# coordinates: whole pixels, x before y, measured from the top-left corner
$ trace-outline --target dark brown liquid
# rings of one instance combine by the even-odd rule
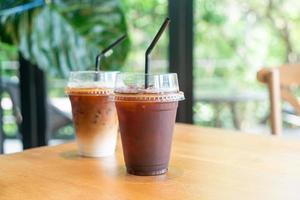
[[[118,116],[123,148],[124,157],[128,173],[138,175],[158,175],[167,172],[168,165],[170,157],[173,129],[174,126],[178,102],[156,102],[122,101],[116,101],[116,105]]]

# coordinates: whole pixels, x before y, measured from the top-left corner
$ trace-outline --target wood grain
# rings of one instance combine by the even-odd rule
[[[8,200],[23,199],[85,199],[121,199],[163,199],[167,200],[176,199],[228,199],[232,200],[239,199],[270,199],[274,200],[281,199],[300,199],[299,187],[300,183],[300,140],[297,141],[269,136],[261,136],[216,129],[202,128],[190,125],[177,124],[175,129],[170,167],[169,172],[165,175],[153,177],[139,177],[126,174],[120,144],[115,156],[99,159],[84,158],[77,156],[75,143],[71,143],[52,147],[43,147],[25,151],[21,153],[0,156],[0,199]]]
[[[271,70],[269,78],[268,86],[269,90],[269,94],[271,113],[270,111],[271,126],[271,130],[272,134],[276,135],[280,135],[282,132],[282,128],[281,101],[280,79],[280,76],[278,68],[276,69]]]

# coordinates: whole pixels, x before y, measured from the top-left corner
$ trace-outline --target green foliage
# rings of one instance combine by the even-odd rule
[[[250,1],[236,0],[200,0],[195,2],[195,29],[195,56],[195,69],[194,73],[197,74],[196,87],[204,79],[220,77],[226,82],[233,80],[249,86],[251,88],[256,88],[257,84],[255,76],[256,71],[263,66],[274,66],[289,62],[300,62],[300,49],[298,44],[300,40],[298,36],[300,32],[300,16],[298,11],[300,8],[300,4],[295,0],[279,1],[281,0],[254,0]]]
[[[0,37],[1,41],[17,46],[23,56],[54,75],[66,76],[70,70],[81,70],[94,69],[96,54],[121,35],[127,33],[126,21],[118,0],[91,0],[76,2],[68,0],[58,0],[50,4],[21,13],[10,16],[1,17],[0,31]],[[122,65],[129,49],[129,41],[126,40],[114,50],[114,54],[103,62],[102,69],[105,70],[109,69],[114,70],[119,69]],[[16,0],[14,2],[24,2],[26,1]]]
[[[131,44],[132,47],[125,65],[124,71],[138,71],[140,72],[144,70],[144,54],[147,48],[157,31],[164,19],[168,16],[167,7],[167,0],[149,0],[145,1],[137,0],[122,0],[122,3],[128,24],[128,28],[130,35],[132,39]],[[168,30],[162,36],[151,54],[151,61],[153,61],[151,67],[151,72],[160,72],[167,71],[168,66],[167,62],[159,65],[154,61],[168,61]]]
[[[207,93],[223,94],[229,96],[241,93],[258,92],[262,92],[265,87],[258,83],[256,79],[256,73],[261,67],[274,66],[278,66],[284,63],[293,62],[300,62],[300,46],[296,44],[300,43],[300,12],[299,14],[300,5],[297,0],[253,0],[249,1],[239,0],[198,0],[194,2],[194,22],[195,44],[194,57],[195,97],[198,98]],[[195,105],[195,121],[200,124],[214,126],[214,118],[212,114],[216,111],[213,106],[203,103]],[[268,109],[265,103],[258,103],[248,115],[254,119],[265,116]],[[222,105],[219,111],[222,123],[229,127],[233,126],[228,108],[228,105]],[[238,109],[246,115],[247,105]]]
[[[206,22],[212,24],[217,25],[221,25],[226,21],[226,17],[221,11],[221,10],[224,5],[221,5],[224,3],[214,0],[210,1],[203,1],[202,3],[201,10],[199,10],[202,14],[201,19]]]
[[[16,60],[17,54],[17,48],[13,46],[3,43],[0,42],[0,61],[3,60]]]

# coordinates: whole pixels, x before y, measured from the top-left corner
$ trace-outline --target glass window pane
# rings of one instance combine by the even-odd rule
[[[284,63],[290,63],[299,62],[299,36],[300,24],[299,3],[295,0],[280,1],[256,0],[249,1],[237,0],[198,0],[194,2],[194,21],[195,41],[194,58],[195,96],[196,100],[195,111],[195,120],[197,124],[230,128],[240,128],[250,130],[254,127],[260,126],[260,121],[267,117],[268,113],[268,109],[266,87],[256,81],[256,72],[264,66],[278,66]]]

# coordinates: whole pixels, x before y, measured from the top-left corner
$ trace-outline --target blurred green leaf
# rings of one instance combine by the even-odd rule
[[[7,16],[1,16],[0,21],[0,37],[1,41],[18,46],[20,52],[26,58],[52,74],[64,76],[68,75],[70,70],[93,70],[94,68],[96,55],[104,48],[121,35],[127,33],[126,21],[118,0],[87,0],[83,1],[57,0],[53,3],[18,14]],[[121,67],[126,57],[129,47],[129,40],[126,40],[114,49],[114,54],[102,62],[101,70],[116,70]],[[29,1],[16,0],[11,1],[13,5],[24,3]]]

